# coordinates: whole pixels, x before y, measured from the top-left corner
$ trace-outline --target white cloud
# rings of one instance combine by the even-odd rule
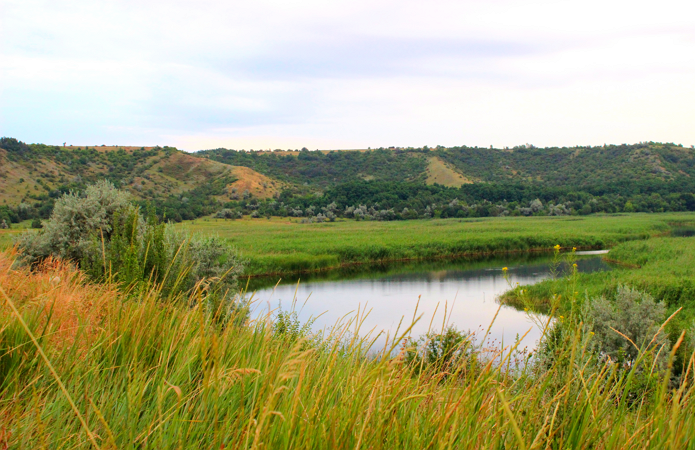
[[[351,148],[386,145],[512,145],[529,142],[539,145],[599,144],[659,140],[695,144],[692,79],[695,74],[695,7],[683,1],[645,2],[635,1],[442,1],[240,2],[218,1],[67,1],[9,0],[0,5],[0,133],[33,142],[168,144],[190,149],[224,146],[234,148]]]

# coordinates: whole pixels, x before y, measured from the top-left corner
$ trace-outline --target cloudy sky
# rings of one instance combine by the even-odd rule
[[[695,1],[587,0],[582,1],[432,0],[311,1],[159,0],[0,0],[0,134],[31,142],[75,144],[170,145],[189,150],[209,148],[359,148],[386,146],[458,145],[507,146],[529,143],[539,146],[638,142],[648,140],[695,145]]]

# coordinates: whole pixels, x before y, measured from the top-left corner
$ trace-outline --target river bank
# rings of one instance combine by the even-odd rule
[[[443,258],[472,257],[549,251],[556,245],[566,248],[591,249],[608,248],[622,242],[649,239],[669,232],[674,224],[695,223],[695,213],[665,213],[661,214],[627,214],[549,217],[506,217],[467,219],[441,219],[386,222],[346,220],[326,223],[304,224],[295,219],[286,218],[229,220],[206,218],[176,225],[193,232],[218,235],[229,240],[247,261],[243,277],[309,273],[381,262],[428,260]]]

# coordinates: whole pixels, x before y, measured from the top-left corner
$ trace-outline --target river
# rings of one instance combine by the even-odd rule
[[[523,255],[488,259],[427,262],[370,266],[309,275],[290,277],[273,288],[278,279],[253,279],[255,317],[281,309],[286,311],[294,307],[302,323],[314,319],[312,326],[313,331],[327,330],[340,321],[344,321],[360,312],[368,311],[360,329],[360,335],[376,337],[380,331],[385,332],[375,341],[375,348],[383,347],[386,332],[392,336],[402,320],[401,330],[410,325],[417,306],[417,315],[422,317],[414,326],[411,333],[415,337],[423,335],[430,329],[441,330],[446,310],[448,323],[462,330],[469,330],[477,333],[478,338],[482,337],[499,308],[496,298],[517,283],[521,285],[533,284],[550,277],[552,273],[552,258],[548,256]],[[487,338],[489,344],[496,346],[513,342],[517,337],[529,333],[520,347],[534,348],[541,333],[526,313],[504,305],[500,310]],[[611,269],[599,255],[578,256],[577,263],[579,272],[591,272]],[[504,275],[503,267],[508,267],[506,279]]]

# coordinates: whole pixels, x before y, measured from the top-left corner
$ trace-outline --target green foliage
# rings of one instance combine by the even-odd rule
[[[251,152],[220,149],[201,152],[205,157],[225,163],[249,167],[266,175],[292,183],[281,195],[279,201],[273,199],[250,206],[246,201],[229,202],[225,207],[242,209],[245,215],[258,211],[258,215],[314,217],[330,204],[337,204],[337,217],[354,217],[344,209],[364,206],[365,210],[358,220],[398,220],[428,217],[482,217],[504,215],[586,215],[591,213],[689,211],[695,210],[695,152],[672,144],[642,143],[636,145],[560,148],[515,147],[512,151],[472,147],[425,149],[380,149],[371,151],[301,152],[295,155],[282,152]],[[428,156],[437,156],[476,182],[456,188],[424,184]]]
[[[695,211],[695,151],[671,144],[649,142],[631,145],[540,149],[529,145],[504,150],[473,147],[386,149],[363,151],[336,151],[260,152],[220,149],[203,151],[186,157],[251,168],[284,183],[282,194],[277,198],[262,200],[247,196],[222,204],[225,188],[233,179],[228,175],[207,176],[190,185],[182,182],[188,175],[192,166],[161,163],[179,152],[172,148],[98,150],[93,147],[68,148],[41,144],[25,144],[12,138],[2,138],[9,157],[33,173],[36,167],[55,167],[40,170],[35,179],[39,190],[21,191],[34,206],[32,217],[49,217],[55,199],[72,190],[82,190],[88,184],[105,178],[118,186],[131,186],[143,208],[156,203],[159,219],[177,221],[194,219],[227,208],[257,217],[280,216],[306,217],[309,224],[342,217],[362,220],[402,220],[426,218],[551,215],[587,215],[593,213]],[[475,182],[457,188],[425,184],[431,157],[436,157]],[[541,201],[542,208],[536,208],[535,200]]]
[[[301,186],[306,183],[314,187],[324,188],[361,179],[390,180],[424,180],[423,175],[428,162],[421,156],[404,152],[382,149],[371,151],[336,151],[326,152],[302,150],[296,156],[282,152],[268,152],[264,153],[218,149],[198,152],[211,159],[231,165],[248,167],[266,175]]]
[[[8,154],[13,159],[19,157],[23,157],[29,154],[30,148],[27,144],[14,138],[6,137],[2,137],[0,140],[0,148],[7,150]]]
[[[17,243],[24,262],[34,266],[50,256],[75,262],[95,280],[115,280],[128,289],[138,288],[143,289],[155,284],[165,298],[172,298],[181,293],[188,292],[205,280],[208,284],[203,288],[211,293],[206,298],[210,301],[213,297],[228,298],[229,290],[235,285],[236,279],[242,268],[241,260],[229,244],[214,236],[189,236],[170,225],[160,222],[152,212],[146,221],[137,207],[130,203],[128,196],[106,181],[88,186],[84,194],[70,193],[59,199],[51,217],[40,232],[22,234]]]
[[[303,323],[299,320],[297,312],[293,310],[287,311],[280,309],[276,314],[272,326],[273,333],[292,344],[301,339],[306,339],[310,337],[311,327],[314,321],[313,319]]]
[[[453,374],[459,374],[463,372],[468,376],[470,371],[480,371],[479,363],[478,348],[475,344],[475,337],[472,333],[459,331],[455,326],[451,325],[441,332],[431,332],[417,339],[407,339],[403,344],[405,356],[405,361],[419,371],[423,369],[439,373],[443,372]]]
[[[625,286],[618,286],[613,302],[603,297],[593,299],[587,313],[587,318],[590,322],[595,333],[596,342],[602,354],[614,361],[624,364],[633,364],[638,356],[648,349],[652,351],[655,347],[663,366],[670,350],[670,343],[667,337],[660,327],[666,317],[666,306],[662,303],[657,303],[652,296]]]
[[[110,182],[102,181],[88,187],[82,195],[75,193],[67,194],[57,201],[50,220],[46,221],[44,228],[40,233],[24,234],[17,242],[25,261],[30,264],[34,264],[50,256],[79,262],[83,260],[90,254],[94,252],[94,238],[103,233],[106,240],[110,238],[114,216],[133,209],[128,196],[123,192],[117,190]]]
[[[640,449],[689,448],[695,423],[695,391],[691,379],[672,382],[668,371],[656,372],[650,385],[639,385],[638,375],[646,366],[639,357],[634,365],[617,371],[615,365],[595,358],[585,330],[568,323],[556,345],[557,357],[541,365],[530,359],[510,369],[506,358],[493,360],[478,346],[466,346],[467,336],[452,330],[444,333],[434,346],[432,363],[423,371],[405,361],[403,354],[369,353],[369,343],[362,338],[342,339],[356,324],[355,319],[338,327],[324,340],[313,344],[302,338],[290,342],[286,331],[276,332],[265,320],[220,328],[202,308],[159,304],[156,291],[142,292],[140,302],[115,297],[102,306],[111,314],[91,314],[76,333],[65,317],[53,318],[50,307],[67,291],[87,295],[89,287],[75,283],[56,288],[32,273],[22,273],[22,282],[3,280],[3,285],[32,287],[9,290],[9,296],[55,369],[55,375],[49,372],[9,307],[0,309],[0,415],[3,419],[0,446],[11,448],[93,448],[85,433],[90,432],[100,448],[214,449],[291,448],[379,449],[445,447],[456,448],[563,448]],[[463,356],[477,363],[474,370],[464,370],[459,363]],[[85,420],[81,425],[70,402]],[[647,402],[638,398],[648,392]],[[66,391],[59,390],[57,378]]]
[[[180,224],[181,228],[203,234],[217,234],[235,244],[248,260],[245,275],[306,271],[386,260],[426,259],[447,256],[475,256],[510,253],[544,249],[549,250],[557,244],[566,247],[604,248],[628,240],[644,240],[655,234],[667,232],[671,221],[694,219],[695,214],[648,215],[644,214],[574,217],[510,217],[477,219],[393,221],[389,222],[369,221],[342,221],[318,223],[310,226],[286,220],[242,220],[206,219]]]

